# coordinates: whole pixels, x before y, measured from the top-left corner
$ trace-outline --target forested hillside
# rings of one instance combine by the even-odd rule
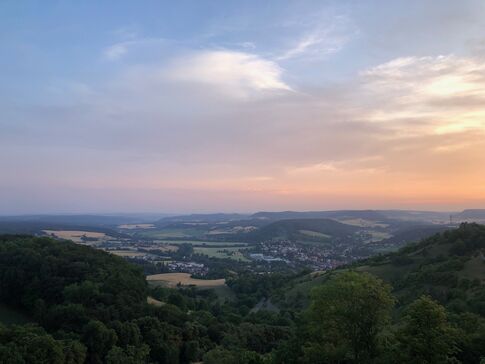
[[[219,352],[226,350],[245,358],[257,358],[273,350],[281,340],[288,336],[290,322],[271,315],[249,314],[250,307],[245,305],[222,303],[212,291],[197,291],[193,289],[173,289],[157,288],[152,290],[147,287],[144,276],[139,268],[114,255],[66,241],[58,241],[48,238],[37,238],[26,236],[1,236],[0,242],[0,312],[7,314],[16,311],[20,317],[27,317],[33,324],[21,326],[0,326],[0,363],[188,363],[206,358],[206,363],[218,362]],[[148,293],[160,300],[162,304],[150,305],[146,302]]]
[[[303,357],[308,356],[312,358],[309,362],[338,362],[355,354],[356,349],[343,337],[339,343],[334,342],[337,333],[331,337],[316,335],[314,330],[320,330],[326,327],[340,330],[354,321],[366,322],[369,309],[380,304],[387,317],[380,325],[374,342],[372,362],[412,362],[435,363],[450,362],[479,363],[485,356],[485,226],[474,224],[462,224],[458,229],[444,232],[405,247],[397,252],[375,257],[348,267],[320,274],[312,274],[295,279],[287,285],[287,289],[273,297],[281,307],[298,309],[306,313],[300,321],[295,339],[300,343],[289,351]],[[348,303],[357,301],[371,305],[351,319],[350,313],[353,308],[345,308]],[[336,306],[341,307],[341,312],[333,315],[325,310]],[[426,357],[423,352],[436,351],[436,357]],[[334,320],[336,315],[342,322],[329,324],[326,320]],[[431,330],[428,336],[422,337],[424,328]],[[326,322],[315,329],[315,321]],[[343,351],[336,350],[339,345],[347,345]],[[366,294],[359,290],[364,287],[372,293]],[[382,297],[380,301],[372,303],[376,296]],[[317,353],[320,358],[329,355],[326,360],[316,359]],[[376,313],[374,324],[378,325],[379,321]],[[432,340],[427,345],[419,341]],[[357,362],[355,358],[349,362]],[[318,315],[324,315],[319,320]]]
[[[348,267],[324,273],[302,272],[296,275],[239,273],[227,281],[233,295],[223,301],[214,291],[191,288],[149,288],[140,269],[113,255],[64,241],[24,236],[4,236],[0,238],[0,311],[18,313],[20,326],[0,324],[0,363],[189,363],[193,362],[257,364],[296,363],[480,363],[485,357],[485,226],[464,223],[459,229],[434,236],[390,254],[375,257]]]

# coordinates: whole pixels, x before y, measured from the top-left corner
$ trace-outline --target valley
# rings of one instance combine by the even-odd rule
[[[156,221],[135,216],[41,216],[0,218],[0,232],[27,233],[69,240],[94,247],[128,259],[143,266],[147,274],[164,273],[187,273],[218,278],[230,277],[229,271],[276,272],[296,272],[302,269],[317,271],[328,270],[379,254],[395,251],[407,243],[457,226],[459,216],[468,220],[474,218],[478,220],[484,216],[478,210],[454,213],[372,210],[288,212],[260,212],[252,214],[200,214],[162,217]]]
[[[424,315],[436,340],[445,340],[450,344],[442,351],[433,350],[437,363],[450,359],[463,363],[478,363],[485,354],[483,343],[485,329],[485,226],[466,222],[459,226],[403,246],[390,252],[344,263],[342,258],[318,271],[319,250],[326,251],[323,242],[301,242],[313,252],[304,258],[299,250],[300,242],[277,239],[259,244],[264,253],[250,253],[247,262],[224,257],[211,257],[194,252],[198,248],[186,243],[171,245],[179,249],[163,254],[173,254],[173,260],[162,264],[179,267],[179,271],[147,272],[155,264],[144,250],[106,250],[88,245],[50,237],[0,235],[0,334],[4,337],[35,337],[41,353],[55,347],[60,358],[76,357],[88,362],[98,355],[109,358],[121,350],[118,345],[133,346],[122,354],[138,362],[189,363],[200,361],[210,364],[219,363],[221,357],[229,358],[225,362],[251,364],[314,363],[319,356],[332,355],[337,360],[357,352],[384,363],[396,357],[403,363],[411,362],[419,345],[411,344],[402,328],[411,327],[414,320]],[[370,326],[374,339],[385,335],[387,341],[376,340],[372,349],[358,347],[349,338],[363,338],[366,334],[352,331],[353,324]],[[276,229],[288,237],[293,221]],[[326,221],[324,225],[338,227],[333,233],[344,238],[347,231]],[[418,327],[411,335],[430,335],[425,327]],[[16,350],[26,350],[22,340],[15,339]],[[239,249],[256,249],[257,244],[247,243]],[[98,337],[106,345],[102,348],[90,337]],[[439,324],[429,320],[437,312],[440,316]],[[335,352],[327,348],[338,344],[341,349]],[[285,259],[270,257],[270,253],[274,255],[284,254]],[[127,344],[115,344],[123,339]],[[419,356],[428,355],[428,349]],[[200,259],[206,263],[193,262]],[[317,228],[312,218],[311,225]]]

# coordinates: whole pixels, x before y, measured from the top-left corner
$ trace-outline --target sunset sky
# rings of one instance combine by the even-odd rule
[[[485,207],[485,1],[410,0],[302,1],[48,1],[2,0],[0,10],[0,214],[83,212],[189,212],[387,208],[450,210]]]

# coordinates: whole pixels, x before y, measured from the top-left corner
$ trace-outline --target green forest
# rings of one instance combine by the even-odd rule
[[[317,273],[310,272],[261,274],[240,272],[226,282],[234,295],[224,300],[211,289],[148,287],[142,268],[111,254],[73,243],[42,237],[5,235],[0,238],[0,363],[127,363],[174,363],[239,364],[308,363],[485,363],[485,226],[464,223],[458,229],[444,232],[405,247],[398,252],[377,256],[333,271]],[[159,305],[147,304],[147,296],[160,301]]]

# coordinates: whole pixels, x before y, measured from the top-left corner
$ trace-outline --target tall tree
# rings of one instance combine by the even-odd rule
[[[309,331],[310,344],[303,348],[308,362],[337,362],[342,360],[357,363],[369,363],[378,355],[378,335],[380,331],[388,322],[389,315],[395,301],[391,293],[391,287],[379,279],[367,273],[345,272],[334,276],[321,286],[314,289],[312,293],[312,302],[307,315]]]
[[[445,308],[427,296],[422,296],[411,304],[408,308],[403,320],[405,325],[398,331],[397,336],[401,357],[401,362],[405,363],[436,364],[448,362],[455,351],[456,353],[456,337],[454,331],[447,320],[447,314]]]

